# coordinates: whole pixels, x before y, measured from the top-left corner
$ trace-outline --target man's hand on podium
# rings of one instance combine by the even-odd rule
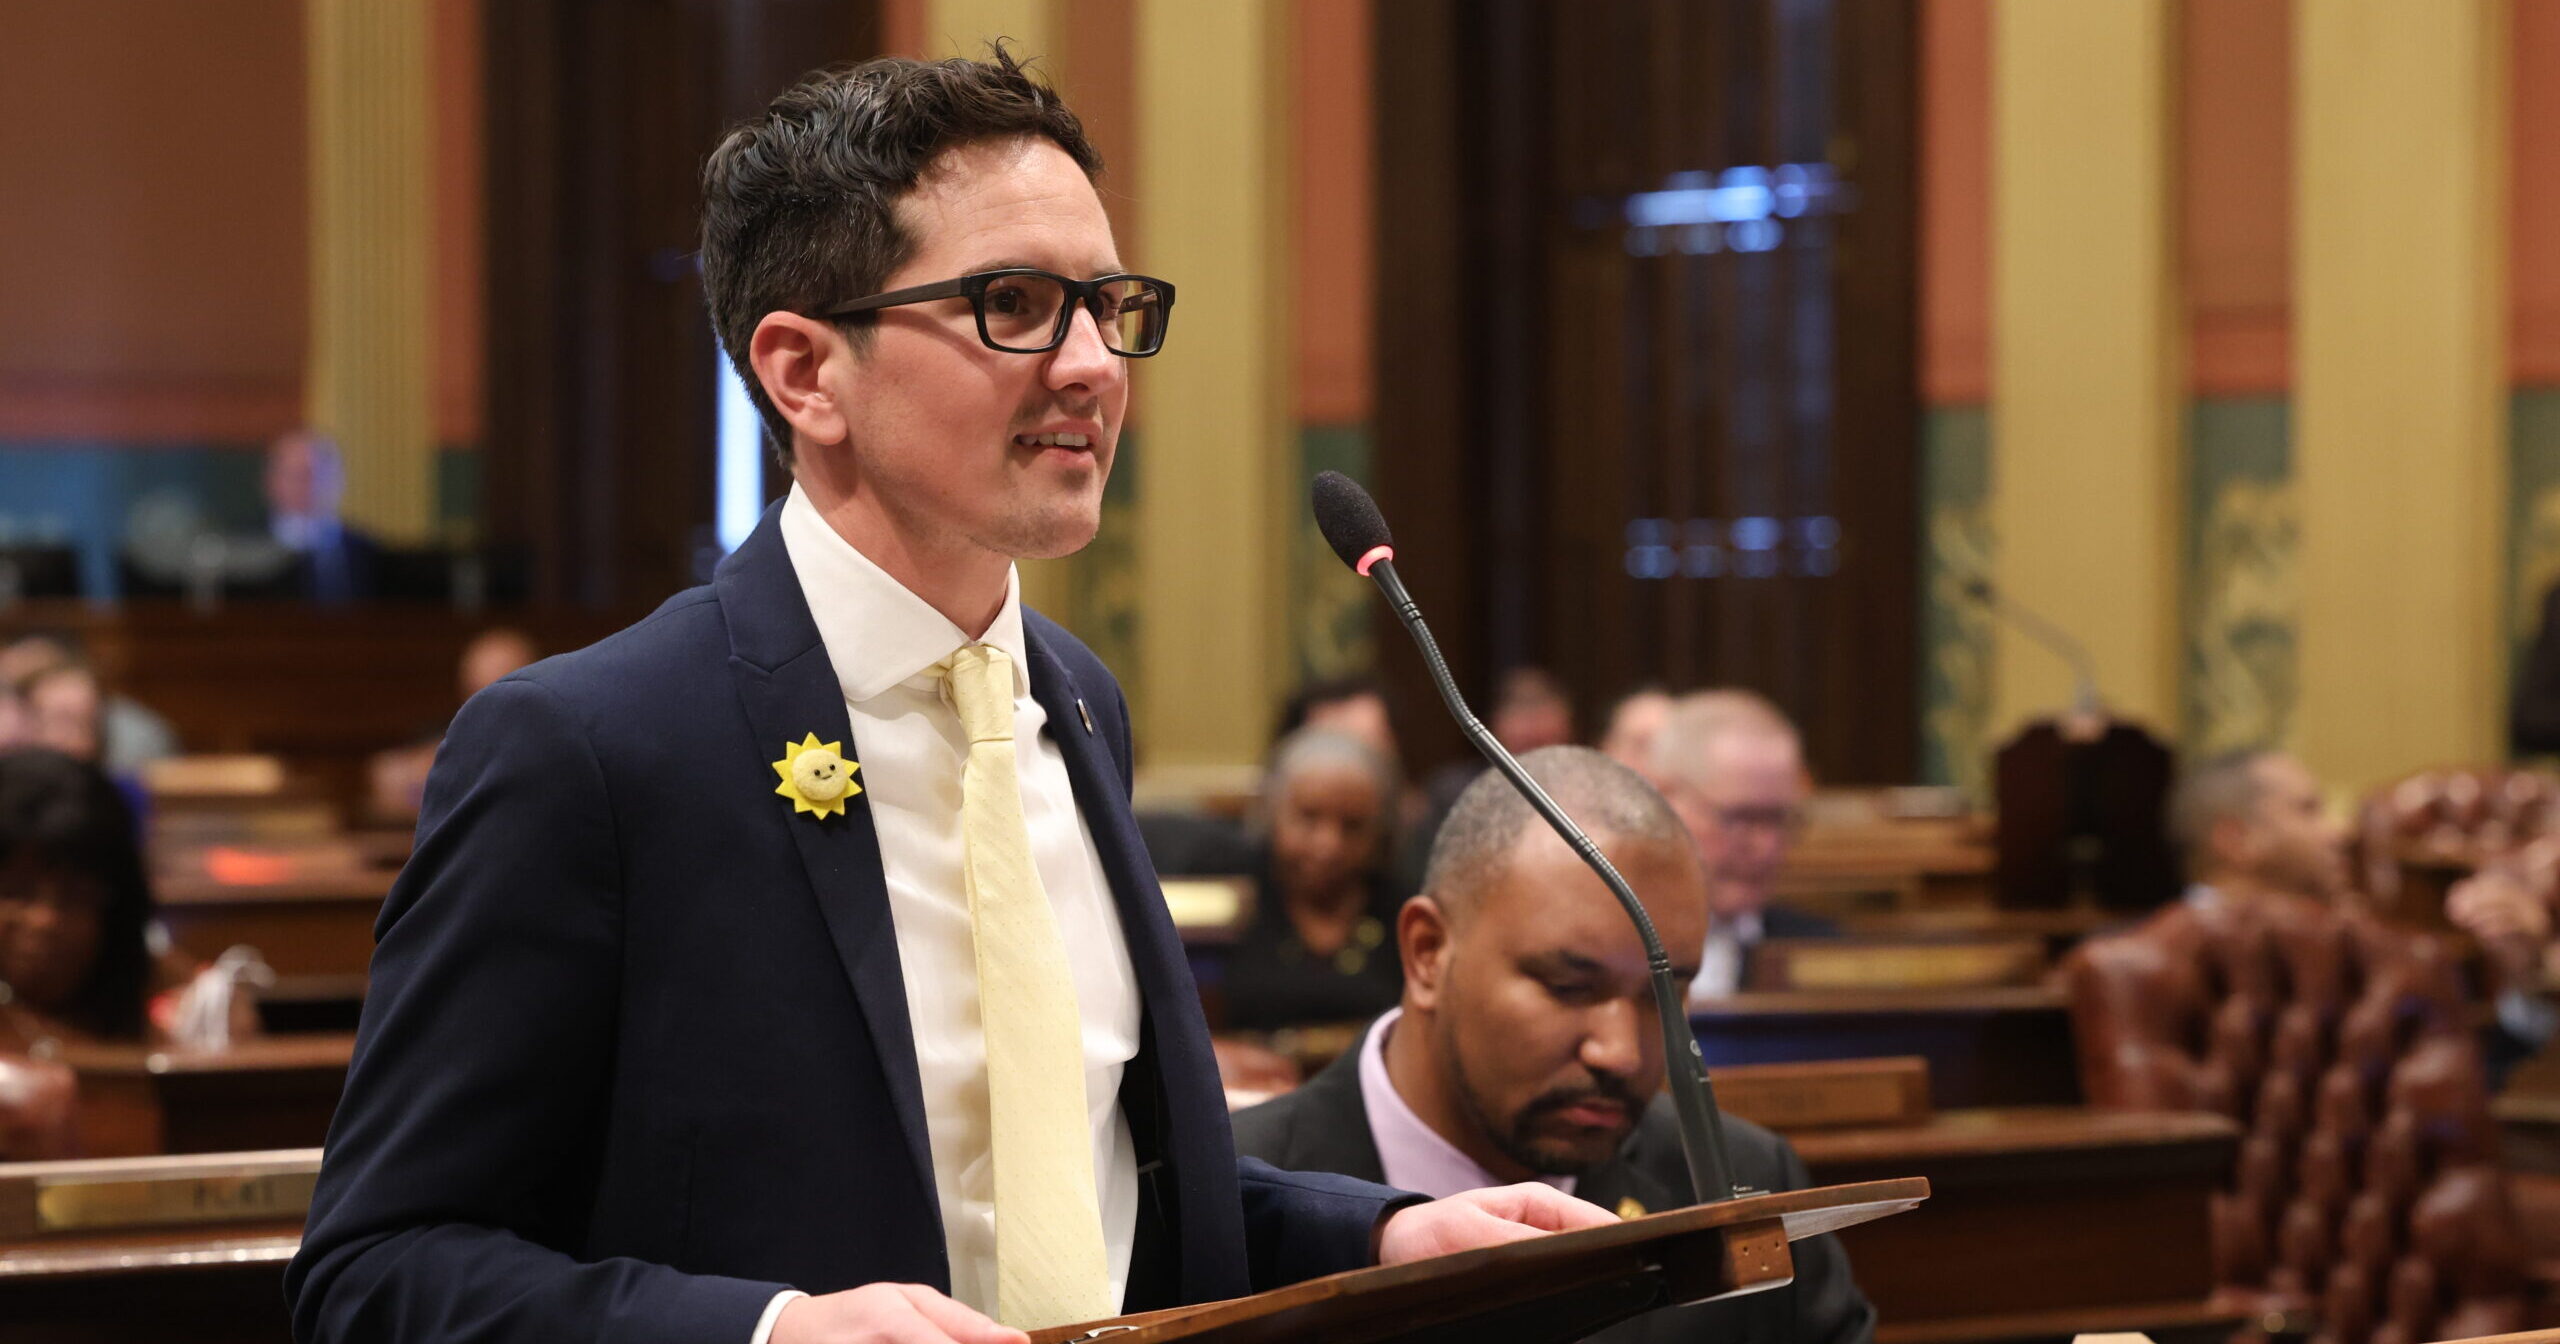
[[[912,1284],[877,1283],[838,1293],[794,1299],[785,1305],[774,1323],[769,1344],[1028,1344],[1027,1334],[1004,1326],[929,1287]]]
[[[1609,1225],[1620,1221],[1606,1210],[1540,1183],[1533,1182],[1470,1191],[1397,1211],[1388,1217],[1380,1232],[1378,1264],[1389,1265],[1516,1241],[1557,1232]]]

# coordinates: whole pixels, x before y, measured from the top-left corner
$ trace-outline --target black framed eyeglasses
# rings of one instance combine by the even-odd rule
[[[1011,353],[1044,353],[1062,345],[1078,307],[1092,312],[1107,347],[1125,358],[1143,358],[1161,350],[1174,298],[1174,286],[1153,277],[1125,274],[1078,280],[1034,268],[1008,268],[961,276],[956,279],[894,290],[832,306],[822,314],[830,320],[891,307],[965,296],[975,311],[980,338],[990,349]]]

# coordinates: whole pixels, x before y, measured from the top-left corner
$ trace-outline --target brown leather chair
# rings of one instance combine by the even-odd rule
[[[2305,1312],[2318,1323],[2315,1344],[2400,1344],[2521,1329],[2527,1305],[2525,1256],[2496,1149],[2478,1048],[2466,1023],[2457,966],[2436,940],[2312,901],[2278,898],[2241,904],[2180,902],[2126,933],[2087,941],[2064,962],[2085,1091],[2093,1106],[2158,1110],[2209,1109],[2235,1118],[2245,1135],[2230,1187],[2214,1201],[2210,1231],[2217,1281],[2227,1302],[2248,1313]]]
[[[2414,856],[2465,867],[2476,867],[2545,837],[2560,837],[2560,778],[2544,772],[2498,768],[2432,770],[2414,774],[2374,791],[2360,808],[2356,833],[2358,884],[2384,908],[2390,908],[2400,895],[2403,862]]]
[[[54,1160],[74,1156],[76,1143],[76,1079],[72,1070],[59,1063],[0,1053],[0,1161]]]

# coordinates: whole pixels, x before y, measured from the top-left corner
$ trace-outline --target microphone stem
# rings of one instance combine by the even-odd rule
[[[1625,879],[1591,839],[1530,776],[1466,705],[1437,645],[1389,559],[1372,564],[1369,573],[1420,650],[1438,692],[1470,743],[1495,767],[1604,882],[1635,924],[1649,960],[1653,993],[1663,1039],[1668,1088],[1679,1122],[1682,1145],[1693,1188],[1702,1203],[1734,1198],[1737,1192],[1722,1135],[1720,1117],[1697,1042],[1686,1017],[1685,993],[1651,919]]]

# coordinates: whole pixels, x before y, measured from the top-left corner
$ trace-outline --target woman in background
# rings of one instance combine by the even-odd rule
[[[153,963],[146,940],[151,900],[133,819],[117,787],[97,768],[48,749],[0,750],[0,1053],[47,1053],[54,1042],[138,1038],[144,1034]]]
[[[1293,732],[1276,747],[1264,793],[1267,831],[1258,866],[1256,908],[1252,923],[1235,946],[1225,974],[1226,1026],[1245,1031],[1368,1020],[1399,1002],[1402,981],[1394,934],[1395,913],[1403,898],[1385,871],[1397,801],[1394,768],[1380,752],[1356,738],[1318,727]]]

